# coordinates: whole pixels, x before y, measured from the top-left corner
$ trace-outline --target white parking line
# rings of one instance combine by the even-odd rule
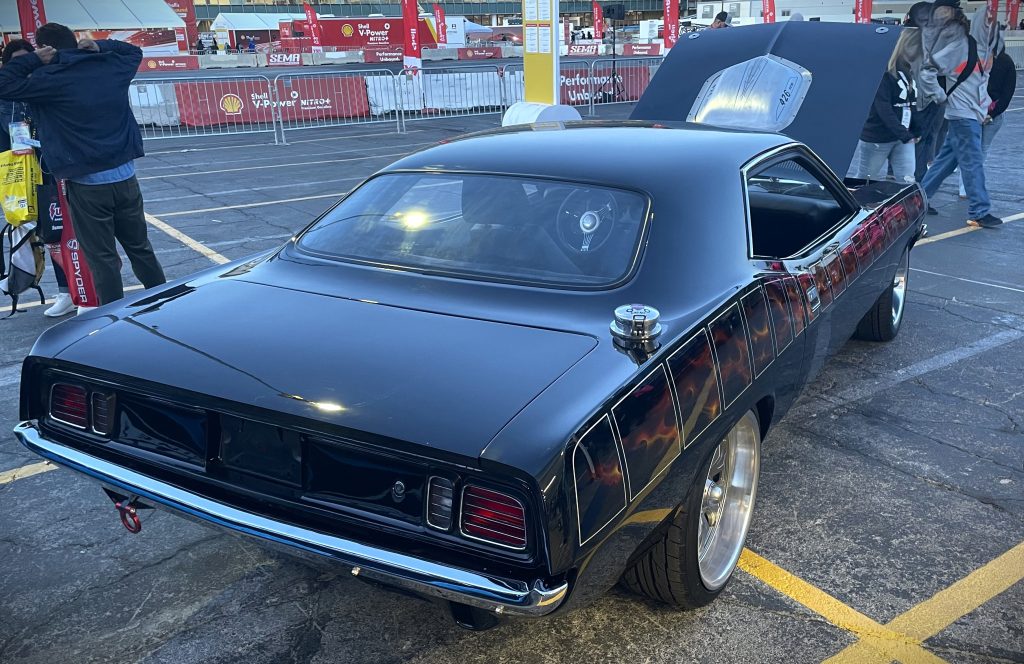
[[[153,152],[147,150],[147,155],[177,154],[219,150],[233,150],[237,149],[267,147],[273,148],[279,146],[269,143],[259,143],[257,144],[242,144],[196,148],[188,148],[176,150],[169,150]],[[396,136],[395,132],[380,132],[365,134],[347,134],[333,137],[298,140],[289,140],[288,145],[307,143],[324,142],[336,140],[347,140],[357,138],[380,136]],[[421,133],[426,130],[410,129],[405,132],[406,134]],[[183,135],[183,139],[190,138]]]
[[[262,186],[257,189],[249,188],[226,190],[196,194],[190,194],[178,196],[162,198],[145,198],[146,204],[153,203],[175,201],[192,198],[203,198],[224,195],[228,195],[240,193],[262,191],[273,189],[302,187],[327,184],[333,184],[350,181],[358,181],[364,179],[363,175],[352,177],[315,181],[308,181],[292,182],[278,185]]]
[[[145,214],[146,221],[163,232],[210,259],[213,262],[217,264],[224,264],[230,262],[230,259],[215,251],[198,241],[185,234],[163,221],[146,212]]]
[[[339,198],[349,193],[346,191],[311,196],[283,199],[217,207],[189,210],[178,211],[162,213],[160,217],[172,217],[239,209],[249,208],[272,205],[328,198]]]
[[[930,271],[917,268],[911,268],[911,271],[918,272],[979,285],[1012,291],[1020,293],[1024,293],[1024,288],[1019,288],[982,281],[959,277],[947,274]]]
[[[329,150],[321,152],[306,152],[302,154],[303,157],[332,156],[338,156],[357,153],[363,153],[367,156],[371,156],[370,152],[377,150],[395,149],[397,147],[406,147],[415,148],[435,144],[435,141],[404,143],[400,146],[386,145],[343,150]],[[195,164],[184,163],[186,164],[166,164],[150,166],[143,164],[139,165],[139,174],[146,174],[152,171],[195,168]],[[281,155],[261,157],[246,157],[245,163],[249,164],[257,162],[281,160]],[[183,150],[181,154],[190,154],[194,150]]]
[[[960,228],[933,236],[926,237],[915,244],[915,247],[917,247],[933,243],[953,237],[982,230],[982,228],[973,226],[965,226]],[[1024,213],[1019,213],[1001,218],[1004,224],[1024,219]]]
[[[829,402],[838,405],[859,401],[923,375],[946,367],[992,349],[1015,341],[1024,337],[1024,331],[1017,329],[1009,329],[979,340],[967,345],[926,359],[903,368],[887,373],[885,378],[877,380],[865,380],[837,393],[823,395]]]
[[[139,177],[139,181],[187,177],[268,169],[279,169],[294,166],[303,166],[363,161],[405,156],[410,153],[406,151],[386,154],[330,160],[322,160],[288,163],[275,163],[265,165],[203,171],[198,171]]]

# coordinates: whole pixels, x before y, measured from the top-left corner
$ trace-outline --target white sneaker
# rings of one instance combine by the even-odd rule
[[[76,315],[80,315],[85,314],[95,309],[95,307],[79,306],[78,305]]]
[[[75,306],[69,293],[58,293],[52,306],[45,311],[44,315],[48,317],[59,317],[71,313],[75,310]]]

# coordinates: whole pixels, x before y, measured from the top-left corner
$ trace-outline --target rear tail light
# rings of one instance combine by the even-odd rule
[[[431,477],[428,484],[427,514],[426,518],[428,526],[445,531],[450,529],[452,522],[453,488],[453,484],[450,480],[439,477]]]
[[[87,391],[83,386],[61,383],[57,383],[52,386],[50,395],[49,412],[50,418],[55,421],[86,430],[88,422],[87,412],[88,406]]]
[[[100,392],[92,392],[91,399],[92,429],[95,433],[103,435],[110,435],[113,429],[114,415],[114,395]]]
[[[517,499],[505,494],[478,486],[468,486],[463,490],[461,513],[461,529],[464,536],[515,549],[524,549],[526,545],[526,533],[525,510],[522,503]]]

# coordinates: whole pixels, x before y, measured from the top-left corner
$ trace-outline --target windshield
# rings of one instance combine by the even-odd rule
[[[382,175],[365,183],[299,238],[299,249],[333,258],[371,263],[456,276],[566,287],[598,287],[612,285],[628,275],[637,255],[648,205],[646,198],[638,193],[591,185],[508,176],[437,173],[402,173]]]

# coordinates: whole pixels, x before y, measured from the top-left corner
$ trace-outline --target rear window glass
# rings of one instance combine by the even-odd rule
[[[424,173],[383,174],[365,183],[299,238],[298,248],[326,257],[463,277],[565,287],[599,287],[614,284],[629,274],[637,256],[648,207],[647,198],[637,193],[592,185],[509,176]]]

